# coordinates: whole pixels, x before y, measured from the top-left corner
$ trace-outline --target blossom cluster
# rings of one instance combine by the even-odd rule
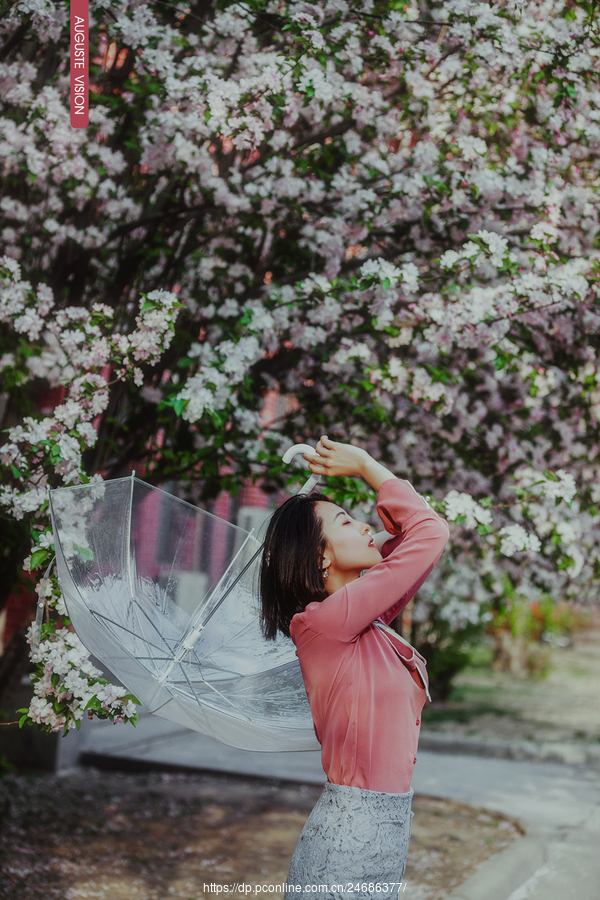
[[[475,528],[478,524],[486,527],[492,525],[492,515],[490,510],[483,507],[478,503],[467,493],[451,490],[444,498],[443,502],[445,515],[451,521],[457,521],[464,522],[466,528]]]
[[[35,623],[30,626],[27,637],[31,649],[31,660],[37,667],[31,679],[34,686],[34,695],[28,710],[22,710],[24,717],[48,731],[65,731],[78,728],[86,713],[91,716],[93,711],[98,717],[137,723],[136,699],[123,688],[110,684],[103,678],[100,670],[91,663],[88,651],[77,636],[66,628],[59,628],[53,631],[47,625],[40,641]]]
[[[97,432],[95,425],[108,406],[111,372],[118,381],[131,378],[139,387],[143,382],[143,373],[134,363],[138,361],[154,364],[170,344],[174,330],[174,320],[180,307],[176,295],[165,291],[155,291],[142,297],[135,329],[129,334],[107,331],[106,324],[112,321],[114,310],[96,302],[89,311],[81,306],[56,311],[51,290],[43,283],[33,292],[30,282],[22,280],[20,266],[9,256],[0,259],[0,320],[13,328],[16,334],[26,330],[31,343],[21,349],[23,358],[4,359],[4,368],[10,368],[13,379],[18,371],[20,386],[35,378],[44,378],[49,386],[62,388],[64,400],[55,406],[50,415],[23,418],[22,424],[8,428],[6,441],[0,449],[0,463],[18,473],[15,484],[5,484],[0,490],[0,502],[17,519],[45,508],[48,498],[48,487],[54,484],[53,476],[58,476],[60,484],[80,484],[83,470],[82,453],[96,444]]]
[[[0,462],[7,474],[0,489],[0,504],[16,521],[27,517],[32,523],[33,550],[23,563],[26,570],[35,570],[52,559],[53,539],[48,519],[48,490],[54,486],[87,482],[99,483],[90,496],[90,501],[102,487],[101,475],[86,476],[82,453],[96,444],[98,422],[108,406],[111,371],[117,382],[131,379],[140,387],[144,375],[134,362],[156,363],[173,338],[175,318],[180,307],[176,295],[159,289],[142,297],[135,327],[129,334],[106,327],[113,322],[114,309],[97,302],[89,309],[72,306],[57,310],[51,289],[41,283],[34,292],[30,283],[21,279],[20,265],[8,255],[0,258],[0,322],[16,335],[27,334],[28,344],[16,344],[20,352],[3,358],[3,367],[20,388],[35,378],[44,378],[49,387],[60,387],[63,399],[45,414],[24,416],[20,424],[10,427],[0,450]],[[135,706],[124,690],[109,684],[91,664],[88,652],[79,639],[54,621],[45,626],[45,636],[30,656],[39,669],[33,677],[34,696],[25,719],[54,731],[78,727],[86,707],[98,715],[137,721]],[[56,576],[48,570],[35,587],[40,604],[69,621]],[[69,552],[67,528],[65,552]]]

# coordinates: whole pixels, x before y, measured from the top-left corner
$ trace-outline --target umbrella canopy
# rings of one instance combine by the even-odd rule
[[[241,749],[278,751],[318,749],[303,681],[293,642],[280,635],[275,641],[265,641],[260,630],[258,580],[261,545],[252,534],[132,476],[106,482],[52,490],[50,498],[59,580],[70,619],[82,642],[152,713]]]

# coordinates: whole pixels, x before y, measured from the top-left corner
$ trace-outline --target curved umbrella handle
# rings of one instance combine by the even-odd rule
[[[308,444],[300,443],[292,446],[286,451],[282,458],[284,463],[290,463],[295,456],[306,453],[315,455],[314,448]],[[297,494],[309,494],[319,482],[319,476],[312,474],[311,476],[299,490]],[[302,460],[305,466],[309,466],[307,460]]]
[[[296,455],[307,453],[312,455],[316,455],[313,447],[304,443],[298,443],[288,448],[282,458],[284,463],[290,463]],[[303,460],[304,465],[307,466],[309,462]]]

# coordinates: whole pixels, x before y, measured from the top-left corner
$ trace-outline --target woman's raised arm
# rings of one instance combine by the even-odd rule
[[[304,454],[304,458],[308,461],[310,470],[316,475],[362,477],[377,492],[385,481],[397,478],[394,474],[371,457],[364,449],[348,444],[344,444],[329,440],[324,434],[316,446],[314,455]]]
[[[448,525],[429,506],[408,482],[395,478],[385,478],[379,490],[378,511],[384,528],[395,536],[393,548],[382,561],[371,568],[364,575],[336,591],[319,604],[310,604],[305,613],[309,613],[310,627],[333,638],[344,641],[352,641],[379,617],[388,623],[405,606],[418,590],[439,560],[449,536]]]

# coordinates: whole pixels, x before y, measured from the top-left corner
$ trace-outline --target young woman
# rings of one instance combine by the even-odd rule
[[[388,626],[419,589],[439,559],[448,538],[448,527],[407,482],[399,479],[359,448],[320,438],[314,456],[305,455],[313,474],[362,477],[378,494],[378,513],[386,531],[372,539],[368,525],[357,521],[322,494],[296,495],[282,504],[269,523],[261,569],[262,618],[265,635],[273,639],[279,629],[295,642],[328,781],[302,832],[287,877],[290,893],[318,893],[320,898],[353,894],[377,899],[399,893],[410,835],[412,771],[415,763],[422,708],[429,690],[424,659]]]

